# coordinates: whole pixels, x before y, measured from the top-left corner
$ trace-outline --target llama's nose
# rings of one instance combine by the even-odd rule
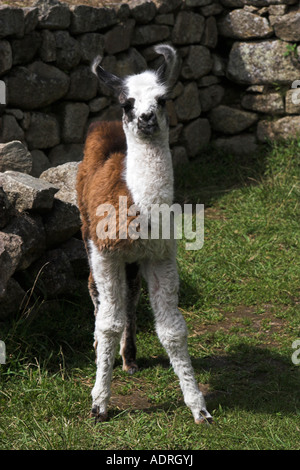
[[[155,113],[153,111],[148,113],[144,113],[138,118],[139,125],[143,126],[148,125],[155,125],[156,123],[157,122]]]

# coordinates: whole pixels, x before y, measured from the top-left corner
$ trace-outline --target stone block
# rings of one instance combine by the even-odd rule
[[[39,28],[45,28],[49,30],[58,30],[67,29],[70,24],[71,17],[69,8],[67,4],[61,3],[54,0],[40,0],[34,4],[39,8],[38,25]]]
[[[22,8],[12,8],[7,5],[0,5],[0,38],[8,36],[13,36],[22,37],[24,34],[25,23],[24,18],[24,13]]]
[[[223,36],[238,39],[243,39],[264,38],[272,36],[273,32],[273,28],[269,25],[268,19],[252,13],[243,9],[237,9],[230,12],[224,17],[218,21],[218,30],[220,35]]]
[[[76,34],[80,34],[90,32],[100,31],[114,25],[118,22],[117,14],[114,10],[106,8],[95,8],[90,6],[84,5],[78,5],[70,7],[71,13],[71,24],[70,29],[71,33]]]
[[[236,8],[237,7],[242,7],[246,5],[252,5],[255,7],[265,7],[271,5],[283,5],[281,4],[292,5],[298,2],[296,1],[298,0],[221,0],[221,2],[224,6]]]
[[[198,88],[196,82],[192,82],[185,86],[183,93],[174,101],[177,116],[180,121],[189,121],[196,118],[196,117],[200,116],[201,112],[201,107],[199,99]]]
[[[73,269],[74,274],[77,279],[87,279],[89,272],[89,266],[85,246],[83,241],[73,237],[71,238],[60,246],[64,253],[67,257]]]
[[[48,158],[44,152],[40,150],[36,149],[32,150],[31,149],[32,163],[32,169],[30,174],[36,178],[38,178],[42,172],[43,172],[48,169],[51,165],[51,164]]]
[[[31,114],[31,119],[29,127],[26,133],[26,140],[28,145],[30,149],[45,149],[50,148],[60,143],[60,130],[58,121],[54,115],[43,113],[39,113],[35,112]]]
[[[78,208],[73,204],[61,200],[56,198],[51,212],[43,217],[43,221],[46,235],[46,241],[47,247],[59,246],[62,243],[66,241],[74,235],[80,230],[81,224],[80,216]]]
[[[184,127],[182,134],[182,140],[186,149],[188,157],[193,158],[199,156],[202,149],[206,147],[209,143],[211,138],[211,127],[208,119],[199,118],[191,122]]]
[[[24,65],[32,61],[35,57],[38,51],[42,41],[40,34],[37,32],[32,32],[27,34],[21,39],[16,39],[12,40],[11,45],[12,49],[13,65],[17,65],[20,64]]]
[[[250,93],[243,96],[241,103],[244,108],[252,111],[259,112],[266,114],[276,115],[277,114],[284,114],[284,104],[282,96],[278,93],[258,94]]]
[[[89,109],[88,105],[84,103],[72,102],[67,102],[61,105],[61,114],[62,126],[61,130],[62,134],[62,142],[66,144],[73,143],[82,143],[84,140],[84,136],[86,128],[87,121],[89,113]]]
[[[276,36],[281,39],[286,41],[295,42],[300,42],[300,11],[294,11],[282,16],[278,16],[273,24]]]
[[[67,92],[69,85],[69,78],[64,72],[53,66],[37,61],[25,67],[22,66],[14,67],[5,78],[7,88],[8,100],[8,105],[18,107],[24,110],[31,109],[35,109],[47,106],[63,97]]]
[[[287,43],[280,40],[265,40],[258,42],[236,42],[231,49],[227,70],[227,74],[228,78],[238,83],[252,85],[256,84],[260,85],[267,84],[290,84],[295,80],[299,79],[299,70],[293,62],[291,56],[286,54],[287,50]]]
[[[220,132],[226,134],[237,134],[243,131],[248,128],[252,125],[258,120],[258,116],[256,113],[248,112],[238,109],[223,105],[220,105],[215,108],[209,113],[209,119],[212,127],[215,131]]]
[[[78,65],[70,74],[70,84],[68,92],[65,96],[65,99],[69,100],[80,101],[86,101],[90,100],[96,96],[98,87],[98,79],[92,71],[90,66],[82,65]]]
[[[172,42],[176,45],[182,45],[200,43],[204,31],[205,25],[205,21],[204,17],[196,13],[189,11],[183,11],[178,13],[175,24],[172,34]]]
[[[210,72],[212,68],[213,62],[209,49],[201,45],[194,45],[189,47],[189,51],[187,56],[184,60],[181,72],[182,77],[186,79],[198,79],[206,75]]]
[[[67,203],[77,206],[76,180],[79,162],[72,161],[49,169],[41,174],[40,178],[59,188],[59,191],[55,194],[55,198]]]
[[[211,16],[206,19],[204,32],[201,43],[205,46],[213,49],[217,46],[218,38],[218,32],[216,19],[212,16]]]
[[[23,8],[24,16],[25,28],[24,33],[27,34],[35,30],[38,23],[39,8],[35,7],[25,7]]]
[[[199,96],[202,112],[207,112],[209,111],[220,104],[223,98],[225,93],[225,89],[220,85],[216,84],[217,85],[212,85],[208,87],[202,88],[199,91]]]
[[[207,5],[211,3],[213,1],[211,0],[186,0],[186,6],[191,8],[198,7],[202,7]]]
[[[4,173],[0,173],[0,184],[3,188],[9,201],[15,208],[17,210],[21,212],[26,211],[33,211],[42,212],[49,211],[53,205],[54,195],[60,189],[47,182],[26,174],[14,171],[8,171]]]
[[[129,19],[123,23],[116,26],[109,31],[105,35],[105,51],[109,54],[115,54],[126,50],[130,47],[131,43],[131,39],[134,31],[135,22],[133,19]]]
[[[68,71],[75,67],[79,64],[81,57],[81,50],[78,41],[70,35],[68,31],[54,31],[53,33],[55,38],[56,46],[56,64],[60,69]]]
[[[2,123],[0,135],[0,142],[2,143],[9,142],[15,140],[24,141],[24,131],[19,125],[14,115],[7,114],[2,117]]]
[[[285,109],[287,114],[295,114],[299,115],[300,113],[300,88],[296,89],[292,89],[287,91],[285,98]]]
[[[0,40],[0,76],[6,73],[11,69],[12,65],[12,52],[10,43],[6,40]]]
[[[167,0],[169,1],[163,0],[154,0],[158,13],[163,14],[169,13],[177,10],[178,9],[182,6],[182,0]]]
[[[106,97],[105,96],[103,97],[97,97],[91,100],[89,103],[90,112],[92,113],[96,113],[106,108],[110,104],[110,100]]]
[[[261,120],[258,124],[257,129],[257,137],[260,142],[283,140],[294,138],[299,138],[300,134],[300,116],[287,116],[280,119],[272,121],[265,120]]]
[[[74,274],[71,263],[67,256],[61,248],[56,248],[46,251],[29,269],[27,275],[30,280],[28,287],[36,280],[35,289],[43,298],[44,300],[53,299],[60,297],[73,296],[81,293],[80,281],[76,280]]]
[[[49,155],[49,167],[56,167],[64,164],[70,162],[78,162],[82,160],[83,156],[83,144],[60,144],[50,150]]]
[[[4,172],[10,170],[15,171],[19,171],[25,173],[30,173],[32,168],[32,158],[30,153],[27,149],[21,142],[17,141],[13,141],[4,144],[0,144],[0,172]]]
[[[147,69],[147,62],[139,52],[135,48],[131,48],[125,53],[120,53],[117,58],[114,56],[107,56],[103,59],[102,64],[103,68],[121,77],[124,77],[131,74],[139,73]]]
[[[130,3],[130,9],[132,17],[139,23],[145,24],[150,22],[151,21],[152,21],[156,14],[156,6],[154,2],[150,1],[145,2],[144,0],[132,0]]]
[[[104,50],[105,36],[101,34],[97,33],[87,33],[80,35],[77,39],[81,49],[81,59],[84,63],[91,64],[92,62],[98,55],[103,56]]]
[[[45,29],[41,33],[41,45],[39,51],[40,56],[43,61],[46,62],[52,62],[56,61],[56,42],[54,34],[50,31]]]
[[[0,262],[1,266],[0,275],[0,298],[5,294],[6,290],[7,284],[10,278],[15,272],[20,261],[22,256],[22,241],[20,237],[16,235],[0,231]]]
[[[153,24],[149,25],[139,26],[134,29],[131,44],[134,46],[138,46],[154,44],[169,39],[170,31],[169,27],[165,25],[160,25]]]
[[[42,221],[41,216],[37,214],[32,214],[28,215],[25,211],[12,219],[11,223],[4,228],[3,231],[9,237],[14,240],[16,244],[9,242],[9,248],[11,253],[15,248],[19,254],[20,250],[20,256],[18,255],[18,262],[15,270],[25,270],[37,259],[38,259],[45,250],[45,233]]]

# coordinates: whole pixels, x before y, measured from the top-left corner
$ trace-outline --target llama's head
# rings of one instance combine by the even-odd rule
[[[103,83],[113,90],[118,97],[120,103],[123,109],[123,124],[125,132],[128,132],[139,138],[148,139],[166,132],[168,128],[168,118],[165,105],[168,98],[173,72],[177,61],[175,49],[168,45],[159,45],[155,47],[155,52],[164,56],[164,62],[157,71],[149,70],[135,75],[131,75],[124,78],[120,78],[104,70],[100,65],[101,58],[97,58],[94,62],[93,67],[94,72]]]

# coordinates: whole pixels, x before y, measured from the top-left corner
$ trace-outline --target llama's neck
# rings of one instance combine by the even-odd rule
[[[151,204],[166,204],[171,205],[173,202],[173,175],[172,158],[169,146],[168,135],[163,138],[146,141],[141,139],[137,140],[132,134],[126,133],[127,146],[126,165],[125,176],[127,185],[131,193],[134,203],[141,207],[149,208]]]

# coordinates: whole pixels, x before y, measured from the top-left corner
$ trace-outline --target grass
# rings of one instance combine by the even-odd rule
[[[119,355],[114,368],[109,421],[95,426],[88,417],[91,403],[90,394],[95,376],[93,341],[93,313],[90,301],[77,300],[51,301],[42,305],[38,315],[30,317],[23,316],[1,326],[1,339],[5,340],[8,354],[7,363],[0,368],[0,449],[22,449],[191,450],[239,449],[246,450],[295,450],[300,448],[300,368],[292,362],[292,344],[299,336],[300,315],[299,302],[299,170],[300,142],[277,144],[252,158],[243,160],[211,151],[186,167],[178,168],[176,179],[177,201],[205,203],[205,239],[203,248],[198,251],[185,251],[185,240],[179,241],[178,264],[181,278],[180,307],[189,327],[189,348],[197,379],[205,395],[209,411],[214,414],[215,426],[195,426],[190,412],[184,405],[177,379],[156,336],[145,287],[139,307],[137,341],[139,370],[132,378],[123,372]]]

